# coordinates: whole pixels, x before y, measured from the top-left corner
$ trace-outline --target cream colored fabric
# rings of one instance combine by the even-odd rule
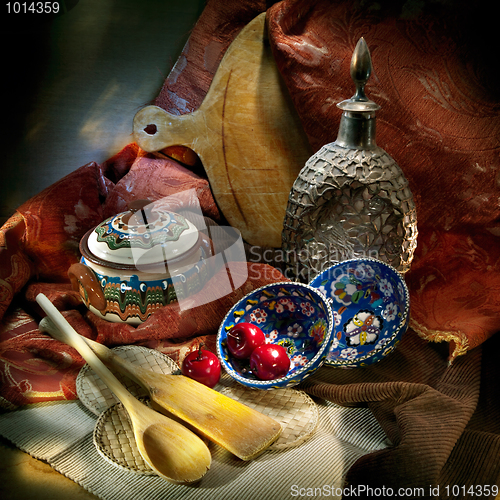
[[[285,450],[266,452],[252,462],[243,462],[215,445],[211,445],[213,459],[211,468],[201,482],[195,486],[172,485],[156,476],[139,475],[119,468],[103,459],[98,453],[92,441],[92,435],[97,418],[78,401],[35,405],[0,415],[0,434],[34,457],[46,461],[55,469],[103,500],[212,500],[234,500],[288,499],[315,496],[338,498],[344,475],[357,458],[367,453],[387,446],[386,436],[368,409],[360,408],[344,408],[328,402],[316,400],[319,408],[320,420],[317,430],[310,439],[296,447]]]

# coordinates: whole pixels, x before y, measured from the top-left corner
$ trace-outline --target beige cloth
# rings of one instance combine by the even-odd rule
[[[146,476],[126,471],[110,463],[100,456],[93,443],[92,436],[97,417],[91,413],[78,401],[30,405],[16,411],[0,415],[0,433],[22,450],[39,459],[46,461],[56,470],[103,500],[202,500],[218,499],[260,500],[271,498],[278,500],[311,496],[311,492],[331,498],[338,498],[345,474],[351,465],[362,455],[387,446],[385,434],[367,408],[346,408],[321,400],[315,400],[319,407],[320,419],[316,432],[306,441],[296,447],[285,450],[266,452],[253,461],[244,462],[234,457],[221,448],[211,444],[212,458],[212,467],[197,486],[173,485],[156,476]]]

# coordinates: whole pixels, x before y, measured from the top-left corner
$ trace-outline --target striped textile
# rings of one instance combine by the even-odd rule
[[[241,500],[286,499],[306,493],[309,489],[329,493],[330,498],[338,498],[346,472],[353,463],[367,453],[384,449],[387,445],[385,434],[374,418],[370,410],[363,408],[346,408],[317,398],[320,416],[319,426],[311,438],[294,448],[267,452],[251,462],[243,462],[216,445],[211,445],[213,459],[211,468],[198,485],[194,486],[173,485],[156,476],[139,475],[114,466],[99,455],[92,441],[92,434],[97,417],[89,412],[78,402],[42,403],[0,416],[0,433],[20,448],[36,458],[47,461],[52,467],[103,500],[182,500],[232,500],[236,498]]]

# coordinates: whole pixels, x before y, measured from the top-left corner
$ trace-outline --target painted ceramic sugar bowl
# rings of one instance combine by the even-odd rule
[[[402,276],[394,267],[379,260],[367,258],[359,258],[341,262],[330,267],[314,278],[309,285],[321,290],[331,305],[335,324],[333,342],[324,364],[333,366],[351,368],[366,366],[380,361],[394,350],[408,328],[410,305],[409,292]]]
[[[296,385],[320,368],[330,350],[333,331],[333,314],[326,297],[316,289],[305,284],[290,282],[281,282],[264,286],[249,293],[231,308],[220,325],[217,338],[217,353],[226,372],[239,383],[245,386],[257,389],[271,389],[289,387]],[[227,337],[233,327],[240,323],[250,323],[259,327],[265,333],[265,343],[277,344],[284,347],[290,360],[290,366],[286,375],[279,378],[268,380],[261,380],[253,373],[248,359],[235,359],[228,350]]]
[[[191,222],[180,214],[162,210],[147,202],[137,202],[128,211],[112,216],[85,234],[80,243],[81,261],[71,266],[68,273],[74,289],[79,291],[83,301],[91,311],[111,322],[124,322],[137,325],[144,321],[156,310],[172,302],[177,301],[201,290],[209,275],[207,258],[212,254],[210,240]]]

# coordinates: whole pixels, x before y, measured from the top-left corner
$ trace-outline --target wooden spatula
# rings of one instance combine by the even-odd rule
[[[142,368],[125,360],[106,347],[89,339],[81,337],[105,364],[117,370],[145,388],[149,393],[151,400],[159,406],[189,425],[207,438],[226,449],[243,460],[252,460],[267,448],[280,436],[282,429],[280,423],[269,417],[208,387],[182,375],[169,375],[156,373]],[[39,325],[41,331],[53,332],[56,327],[50,318],[44,318]]]

